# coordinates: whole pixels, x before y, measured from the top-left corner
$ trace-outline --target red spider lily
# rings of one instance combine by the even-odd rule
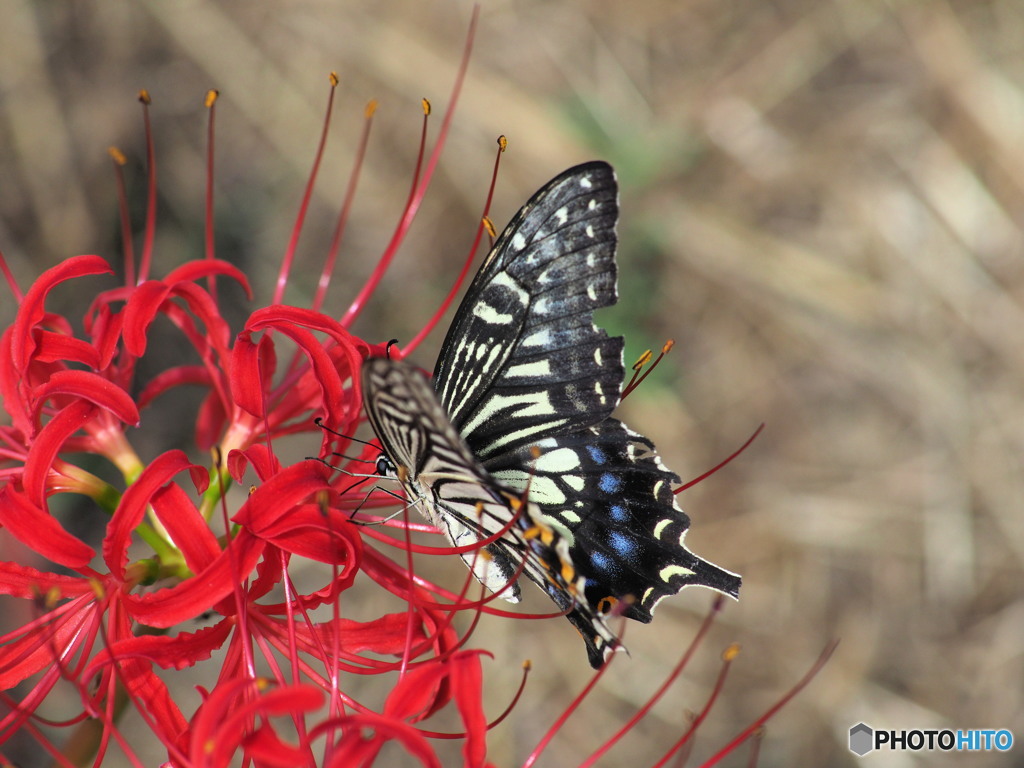
[[[150,184],[143,249],[136,265],[120,174],[125,285],[98,290],[98,282],[114,272],[107,260],[91,254],[71,258],[42,274],[24,294],[0,261],[19,310],[0,338],[0,395],[10,423],[0,426],[0,514],[4,551],[0,566],[0,593],[24,620],[0,640],[0,744],[26,733],[60,765],[101,764],[113,740],[136,766],[131,738],[119,726],[121,714],[132,706],[174,766],[225,766],[238,759],[265,766],[370,766],[389,744],[424,766],[441,766],[435,740],[459,737],[465,766],[486,766],[486,734],[504,715],[489,723],[482,704],[482,655],[451,627],[456,611],[510,615],[468,595],[471,577],[459,595],[443,590],[413,572],[412,554],[452,552],[452,548],[412,545],[407,533],[434,529],[397,519],[372,528],[352,521],[379,521],[367,511],[395,500],[378,492],[365,493],[351,477],[376,450],[368,447],[336,473],[318,460],[282,466],[274,442],[293,434],[319,435],[320,456],[347,449],[361,422],[360,364],[385,348],[354,337],[347,329],[368,301],[411,224],[438,161],[468,61],[469,44],[435,148],[415,178],[394,235],[372,276],[339,321],[320,312],[358,176],[357,164],[311,309],[281,303],[329,126],[329,118],[271,303],[252,312],[240,332],[232,333],[219,308],[217,280],[232,279],[253,299],[245,274],[214,256],[212,221],[213,116],[216,94],[211,91],[206,257],[152,278],[156,209],[156,165],[144,94]],[[201,386],[206,395],[194,418],[195,451],[213,456],[202,466],[181,450],[168,450],[144,462],[131,441],[169,391],[184,385]],[[194,363],[167,367],[145,382],[135,376],[140,359],[153,360],[152,329],[158,320],[169,322],[194,350]],[[84,497],[109,515],[99,551],[71,532],[55,501],[68,494]],[[408,608],[362,621],[343,616],[343,594],[358,582],[363,589],[378,585]],[[94,297],[77,336],[72,321],[46,309],[53,289],[69,286]],[[175,672],[214,660],[214,672],[190,708],[169,683]],[[345,691],[350,675],[375,676],[387,693],[375,707]],[[290,568],[297,559],[321,564],[318,584],[297,586]],[[85,468],[80,456],[103,457],[119,472],[119,482],[107,482]],[[433,732],[426,726],[446,706],[458,713],[461,733]],[[447,301],[405,350],[416,347],[442,316],[468,270],[469,258]],[[239,504],[227,492],[251,471],[255,486]],[[531,765],[564,722],[562,718],[526,760]],[[390,559],[372,545],[384,543],[406,558]],[[371,105],[358,157],[361,162],[373,113]],[[60,726],[71,734],[60,746],[53,741]],[[195,617],[215,617],[211,626],[196,628]],[[623,733],[618,734],[591,757],[595,762]],[[692,653],[692,647],[668,681],[680,673]],[[589,688],[565,712],[571,715]]]
[[[486,723],[481,706],[480,652],[462,651],[450,615],[465,605],[442,603],[445,595],[363,543],[362,529],[350,521],[354,507],[380,504],[315,460],[282,467],[273,449],[277,438],[302,432],[320,435],[321,454],[329,453],[335,439],[314,425],[314,417],[350,435],[360,426],[359,365],[376,348],[347,331],[399,246],[426,189],[443,144],[443,133],[422,175],[418,172],[396,233],[377,270],[341,322],[312,309],[284,306],[281,296],[315,176],[314,169],[272,305],[257,309],[234,337],[218,306],[216,279],[234,279],[252,299],[245,274],[208,254],[158,279],[150,277],[155,216],[155,157],[148,120],[149,95],[143,92],[150,174],[149,204],[141,262],[135,265],[126,221],[125,286],[97,291],[77,337],[70,320],[47,310],[48,295],[62,285],[86,293],[113,271],[107,260],[95,255],[76,256],[42,274],[24,295],[2,265],[20,309],[0,339],[0,392],[10,423],[0,427],[0,524],[6,532],[7,550],[21,555],[0,563],[0,592],[29,606],[27,622],[0,638],[0,687],[28,692],[2,697],[7,710],[0,718],[0,744],[20,732],[32,733],[59,764],[100,763],[113,739],[135,760],[117,719],[127,704],[135,707],[174,765],[226,765],[237,754],[272,765],[368,763],[387,741],[396,740],[425,765],[440,764],[427,738],[416,726],[452,701],[463,718],[466,765],[484,765]],[[207,394],[195,417],[195,443],[215,456],[211,467],[199,466],[180,450],[170,450],[145,463],[132,445],[132,434],[167,391],[182,385],[201,385]],[[361,621],[341,617],[340,597],[362,572],[403,597],[410,610]],[[152,327],[158,318],[170,322],[194,349],[196,363],[169,367],[145,382],[136,381],[137,363],[150,352]],[[99,552],[70,532],[52,504],[63,493],[84,496],[110,514]],[[183,711],[159,670],[181,670],[211,658],[222,654],[216,678],[194,712]],[[340,677],[353,673],[397,678],[380,712],[345,694]],[[102,724],[91,758],[75,735],[58,750],[44,730],[48,724],[83,727]],[[321,585],[300,590],[290,581],[289,564],[297,557],[327,565]],[[75,461],[76,454],[104,457],[119,471],[123,484],[107,483]],[[228,488],[251,469],[259,482],[235,512],[228,513]],[[42,717],[42,708],[66,686],[77,703],[59,722]],[[210,627],[178,626],[206,613],[220,618]],[[299,351],[279,367],[283,342]],[[329,617],[313,614],[320,606],[332,608]],[[288,737],[274,722],[286,719]]]

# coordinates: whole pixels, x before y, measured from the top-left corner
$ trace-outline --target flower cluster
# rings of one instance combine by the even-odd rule
[[[481,657],[452,626],[457,612],[498,612],[470,596],[445,591],[414,573],[412,553],[443,549],[413,545],[408,532],[434,529],[372,514],[395,499],[354,479],[378,451],[350,440],[361,424],[360,365],[385,348],[356,337],[347,329],[371,296],[416,212],[437,161],[465,69],[465,58],[438,141],[421,174],[419,166],[394,236],[373,275],[340,320],[321,313],[322,289],[309,309],[281,302],[321,153],[321,146],[273,297],[233,333],[220,311],[218,283],[231,279],[252,298],[246,275],[213,254],[212,203],[208,198],[207,254],[158,278],[152,276],[156,165],[148,119],[149,96],[143,93],[151,181],[143,247],[136,264],[120,175],[125,256],[122,285],[97,289],[114,268],[95,254],[73,257],[45,272],[23,293],[0,258],[18,314],[0,338],[0,395],[7,420],[0,428],[0,600],[18,625],[0,638],[0,745],[28,735],[58,765],[100,765],[114,742],[137,766],[136,740],[119,727],[126,709],[135,710],[174,766],[225,766],[238,759],[262,765],[370,766],[389,743],[423,766],[440,766],[431,738],[459,737],[465,766],[485,766],[488,723],[483,706]],[[194,417],[194,456],[174,448],[144,462],[132,437],[175,387],[200,386],[205,396]],[[168,366],[146,381],[138,378],[139,360],[160,358],[151,348],[156,323],[170,324],[193,351],[192,363]],[[356,583],[375,583],[405,608],[360,621],[344,615],[342,595]],[[98,549],[81,539],[60,509],[68,494],[83,498],[108,516]],[[340,467],[316,459],[283,465],[274,446],[284,437],[304,434],[324,458],[342,456]],[[185,707],[173,673],[208,662],[217,672],[199,691],[198,706]],[[69,287],[93,298],[80,325],[47,308],[51,292]],[[356,698],[345,683],[355,675],[380,679],[386,695],[374,706]],[[455,708],[462,726],[458,734],[430,732],[427,721],[444,708]],[[296,561],[319,563],[319,583],[299,586],[292,575]],[[328,285],[349,202],[345,203],[320,285]],[[115,469],[117,480],[104,479],[92,470],[98,456]],[[405,350],[415,347],[443,313],[452,296]],[[558,721],[526,761],[531,765],[563,721]],[[699,723],[699,718],[665,756],[676,754]],[[634,720],[590,757],[594,761],[633,724]],[[252,489],[237,503],[231,489],[248,482]],[[209,95],[211,159],[215,92]],[[668,680],[681,672],[703,632]],[[570,715],[590,688],[565,711]]]

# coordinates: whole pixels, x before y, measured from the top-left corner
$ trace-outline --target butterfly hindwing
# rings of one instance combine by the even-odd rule
[[[707,586],[737,598],[741,579],[698,557],[687,549],[683,539],[691,521],[677,505],[673,491],[680,478],[664,466],[652,442],[613,418],[572,434],[546,438],[538,443],[542,455],[534,459],[524,451],[487,464],[493,478],[512,488],[530,487],[530,498],[547,518],[557,521],[572,533],[570,552],[575,567],[586,580],[585,594],[590,605],[608,610],[615,605],[627,617],[647,623],[657,602],[689,585]]]
[[[593,324],[592,311],[616,302],[615,227],[618,211],[616,182],[610,165],[597,162],[570,169],[547,184],[525,205],[504,230],[471,285],[442,346],[435,372],[435,385],[453,423],[481,460],[530,444],[542,437],[601,422],[616,407],[622,379],[622,339],[612,338]]]

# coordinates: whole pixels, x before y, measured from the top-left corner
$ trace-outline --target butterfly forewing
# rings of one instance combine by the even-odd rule
[[[615,227],[618,211],[616,182],[610,165],[598,162],[572,168],[547,184],[516,215],[503,232],[472,283],[443,344],[435,372],[436,387],[453,423],[475,454],[483,460],[532,443],[541,438],[595,424],[609,416],[617,404],[622,378],[622,342],[593,325],[592,311],[616,302]]]

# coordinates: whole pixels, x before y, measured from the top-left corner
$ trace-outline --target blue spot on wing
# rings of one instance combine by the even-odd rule
[[[612,494],[621,490],[622,482],[620,478],[611,473],[604,473],[600,476],[599,483],[600,490],[607,494]]]
[[[610,517],[617,522],[624,522],[628,520],[629,514],[627,510],[623,505],[617,504],[613,504],[610,508]]]
[[[614,551],[622,556],[628,556],[636,549],[636,541],[631,537],[617,531],[611,532],[608,538],[609,544]]]
[[[605,555],[599,552],[591,552],[589,554],[592,565],[599,570],[607,570],[611,565],[610,559]]]
[[[599,447],[588,445],[586,449],[592,460],[595,464],[604,464],[608,461],[606,454]]]

